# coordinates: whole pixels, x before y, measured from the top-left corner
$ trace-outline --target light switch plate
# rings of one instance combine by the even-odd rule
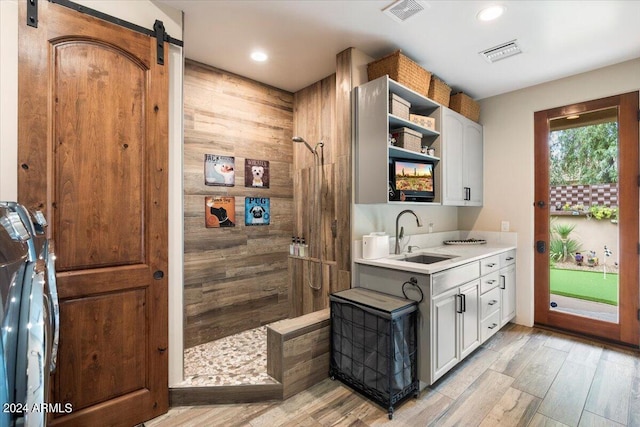
[[[503,220],[502,222],[501,220],[501,231],[504,232],[509,232],[510,228],[510,224],[509,221],[507,221]]]

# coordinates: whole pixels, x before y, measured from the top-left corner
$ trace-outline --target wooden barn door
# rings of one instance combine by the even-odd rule
[[[45,1],[38,2],[38,28],[27,26],[27,1],[20,1],[19,38],[19,201],[29,207],[44,210],[55,242],[61,318],[60,346],[51,403],[71,404],[72,413],[52,415],[50,425],[114,425],[131,426],[166,412],[168,408],[168,359],[167,243],[168,71],[166,65],[158,65],[156,39]],[[161,50],[167,52],[167,43],[161,43]]]

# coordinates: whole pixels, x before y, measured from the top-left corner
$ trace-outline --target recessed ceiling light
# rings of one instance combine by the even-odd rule
[[[477,15],[477,19],[481,21],[489,21],[494,20],[501,16],[505,12],[506,8],[500,5],[493,5],[488,7],[481,10]]]
[[[565,118],[569,120],[574,120],[579,118],[580,116],[576,114],[572,115],[570,115]]]
[[[268,59],[268,55],[265,52],[261,51],[255,51],[251,53],[251,59],[257,62],[264,62]]]

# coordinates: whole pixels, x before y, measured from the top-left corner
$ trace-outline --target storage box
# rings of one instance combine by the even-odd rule
[[[416,152],[420,152],[422,147],[422,134],[412,129],[405,127],[402,128],[391,130],[392,137],[396,139],[396,146],[404,148]]]
[[[436,131],[435,130],[435,119],[431,117],[414,114],[410,114],[409,117],[409,121],[410,121],[419,125],[425,128]]]
[[[429,89],[428,98],[429,98],[443,106],[448,107],[450,102],[450,97],[451,89],[445,82],[438,78],[432,75]]]
[[[431,78],[431,73],[401,53],[401,51],[397,50],[391,54],[368,64],[368,77],[370,81],[388,74],[390,78],[424,96],[428,96],[429,89]]]
[[[398,95],[390,92],[389,97],[389,112],[394,115],[403,119],[409,120],[409,114],[411,103]]]
[[[450,100],[450,104],[449,108],[478,123],[480,112],[480,108],[479,104],[467,95],[461,92],[451,96]]]

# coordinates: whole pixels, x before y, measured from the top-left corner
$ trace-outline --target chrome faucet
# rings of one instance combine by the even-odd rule
[[[402,238],[404,233],[404,229],[402,226],[400,229],[400,233],[398,233],[399,221],[401,216],[406,213],[412,213],[416,219],[417,225],[418,227],[422,227],[421,221],[418,215],[413,211],[408,209],[402,211],[398,214],[396,218],[395,231],[396,240],[395,241],[395,254],[400,254],[400,246],[399,242]]]

